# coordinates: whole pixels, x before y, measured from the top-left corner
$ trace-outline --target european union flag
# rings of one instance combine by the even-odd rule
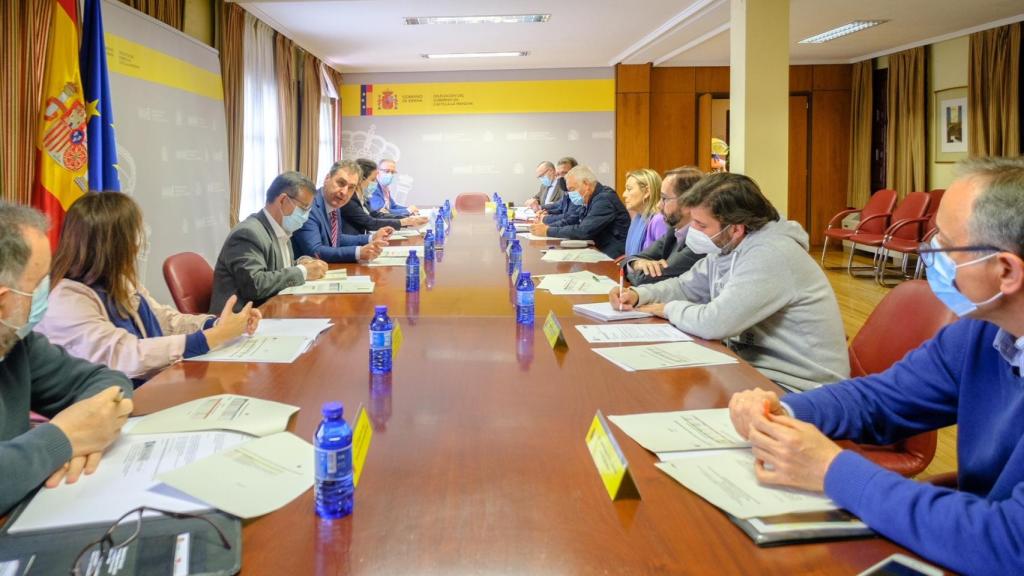
[[[117,162],[117,151],[113,126],[113,119],[101,9],[101,0],[86,0],[83,30],[83,38],[80,51],[80,68],[86,106],[89,116],[87,132],[88,152],[88,182],[90,191],[119,191],[120,187],[116,166]]]

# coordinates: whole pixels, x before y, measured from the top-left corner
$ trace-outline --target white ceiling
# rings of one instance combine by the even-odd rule
[[[729,0],[503,0],[253,0],[240,3],[248,10],[342,72],[387,72],[594,67],[652,62],[659,66],[728,65],[729,56]],[[791,0],[791,62],[796,63],[846,63],[1024,18],[1024,2],[1014,0]],[[405,26],[403,17],[506,14],[551,13],[548,23]],[[886,24],[823,45],[799,45],[799,40],[857,19],[889,19]],[[420,56],[425,53],[514,51],[529,51],[527,57],[454,60],[426,60]]]

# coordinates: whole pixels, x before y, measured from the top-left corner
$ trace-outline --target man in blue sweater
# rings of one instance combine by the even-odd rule
[[[758,462],[755,473],[762,483],[823,492],[840,506],[855,514],[879,533],[925,557],[960,572],[971,574],[1024,574],[1024,286],[1024,160],[1017,158],[976,159],[962,164],[960,177],[949,187],[937,214],[938,237],[922,254],[928,269],[928,280],[937,296],[962,318],[883,373],[842,382],[778,399],[772,392],[750,390],[732,396],[729,412],[738,432],[749,439]],[[881,444],[958,423],[958,491],[906,479],[836,445],[830,438]]]
[[[555,223],[549,223],[547,218],[541,223],[531,224],[531,233],[540,236],[593,241],[597,249],[614,259],[623,255],[625,250],[625,240],[630,224],[630,217],[619,197],[613,189],[598,182],[594,173],[587,166],[577,166],[568,172],[566,179],[568,190],[566,194],[573,204],[581,208],[578,219],[570,220],[567,216]]]

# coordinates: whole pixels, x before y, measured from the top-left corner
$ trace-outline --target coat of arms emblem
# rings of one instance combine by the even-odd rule
[[[89,115],[79,94],[78,87],[68,82],[58,96],[47,99],[45,106],[45,128],[42,141],[43,149],[58,164],[69,171],[77,172],[87,165],[88,160],[86,131]]]

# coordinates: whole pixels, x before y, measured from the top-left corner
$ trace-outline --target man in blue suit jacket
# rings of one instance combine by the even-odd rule
[[[397,172],[397,166],[395,161],[391,159],[382,159],[378,164],[378,175],[377,180],[368,196],[368,204],[371,211],[389,215],[400,218],[420,214],[416,206],[403,206],[394,201],[390,191],[390,186],[394,184],[394,177]]]
[[[301,229],[291,236],[296,255],[308,255],[330,263],[366,261],[375,259],[388,243],[387,239],[394,230],[386,226],[371,234],[346,234],[342,232],[343,225],[340,208],[349,202],[358,185],[360,170],[355,162],[346,160],[334,164],[325,179],[322,187],[316,195],[309,218]]]

